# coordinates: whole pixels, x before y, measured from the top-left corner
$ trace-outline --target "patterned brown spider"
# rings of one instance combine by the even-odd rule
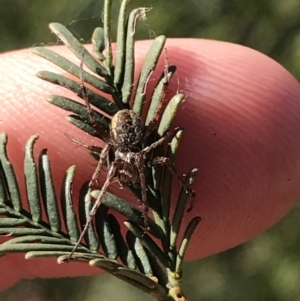
[[[173,175],[193,198],[195,193],[184,181],[177,173],[173,164],[169,160],[169,158],[161,156],[150,159],[145,163],[145,156],[162,144],[172,135],[169,131],[162,137],[148,146],[142,147],[146,139],[152,131],[160,117],[161,108],[158,108],[153,118],[148,127],[144,127],[141,117],[132,110],[128,109],[123,109],[117,112],[111,120],[110,127],[110,136],[99,126],[94,117],[82,79],[82,96],[85,101],[91,124],[101,135],[106,145],[101,151],[98,163],[95,171],[89,184],[90,187],[94,187],[103,165],[107,164],[107,177],[95,202],[80,236],[69,257],[70,259],[80,243],[93,219],[110,184],[116,182],[122,187],[134,186],[139,185],[141,192],[141,200],[144,218],[144,227],[146,231],[148,227],[148,208],[146,177],[146,166],[152,166],[158,164],[165,165],[169,168]],[[99,152],[99,148],[94,146],[89,146],[80,142],[76,139],[70,137],[73,141],[90,150]]]

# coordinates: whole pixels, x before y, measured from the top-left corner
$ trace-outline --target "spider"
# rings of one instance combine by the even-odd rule
[[[140,116],[130,109],[123,109],[117,112],[112,118],[110,124],[110,135],[108,135],[96,121],[87,96],[86,89],[82,80],[81,85],[83,98],[87,108],[90,121],[92,125],[101,135],[106,143],[105,147],[101,150],[97,166],[89,184],[90,187],[94,187],[103,165],[107,164],[107,174],[106,179],[94,204],[80,236],[69,257],[71,258],[80,243],[93,219],[110,184],[117,182],[122,187],[134,186],[139,185],[141,192],[141,198],[144,220],[144,227],[146,231],[148,227],[148,213],[149,209],[147,197],[146,172],[146,166],[152,166],[158,164],[165,165],[169,168],[173,175],[191,196],[195,198],[195,193],[184,181],[177,173],[174,164],[170,162],[169,158],[161,156],[150,159],[145,159],[145,156],[168,140],[172,133],[168,132],[163,136],[148,146],[142,147],[146,139],[151,133],[160,117],[161,108],[159,107],[148,127],[145,127]],[[68,137],[78,144],[92,151],[99,152],[99,148],[94,146],[90,146],[83,143],[72,137]],[[179,129],[174,129],[175,133]]]

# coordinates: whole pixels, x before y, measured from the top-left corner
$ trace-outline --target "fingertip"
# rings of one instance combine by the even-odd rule
[[[230,248],[247,240],[268,228],[281,218],[296,202],[300,195],[298,180],[300,176],[300,130],[298,126],[300,113],[300,90],[298,82],[280,65],[264,55],[248,48],[230,43],[195,39],[169,39],[166,45],[169,64],[177,65],[177,71],[168,88],[168,99],[178,92],[183,92],[186,96],[185,103],[181,106],[174,125],[184,127],[185,131],[176,163],[180,172],[185,173],[193,167],[200,168],[194,185],[197,195],[197,201],[187,217],[197,215],[201,216],[202,220],[193,238],[188,254],[189,260],[209,255]],[[57,176],[57,187],[59,187],[65,170],[73,163],[82,167],[77,172],[78,185],[85,180],[89,180],[94,169],[94,163],[85,150],[72,144],[64,135],[66,133],[91,144],[100,142],[78,130],[65,120],[66,113],[46,102],[45,98],[51,93],[77,99],[72,92],[36,78],[35,73],[42,69],[65,73],[48,62],[26,51],[13,53],[12,61],[4,60],[6,68],[1,68],[5,93],[1,94],[3,106],[1,110],[2,129],[8,132],[15,146],[9,149],[9,154],[16,154],[21,175],[23,166],[20,151],[31,134],[39,133],[41,137],[39,147],[48,147],[50,156],[54,159],[54,171]],[[136,42],[137,73],[149,48],[151,41]],[[165,60],[162,54],[159,65],[150,84],[150,91],[164,68]],[[70,58],[74,58],[65,47],[53,47],[52,49]],[[201,248],[196,247],[201,240]]]
[[[184,172],[190,167],[201,166],[195,184],[198,201],[193,212],[199,214],[203,218],[196,238],[205,245],[200,252],[205,256],[214,253],[213,249],[220,251],[243,242],[267,229],[281,218],[292,208],[299,198],[300,192],[298,180],[300,175],[299,163],[300,131],[298,126],[300,109],[300,87],[296,79],[286,70],[276,62],[257,51],[235,44],[204,40],[184,40],[180,43],[170,40],[167,45],[170,58],[176,60],[180,87],[175,88],[173,82],[173,90],[185,91],[186,100],[177,116],[175,124],[185,127],[184,137],[176,162],[178,169]]]

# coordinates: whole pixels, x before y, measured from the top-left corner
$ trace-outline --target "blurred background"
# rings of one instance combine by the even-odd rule
[[[254,0],[250,1],[240,0],[142,0],[131,0],[129,10],[139,6],[148,6],[154,8],[147,16],[147,21],[138,25],[137,39],[146,39],[155,35],[164,34],[168,37],[189,37],[214,39],[238,43],[255,49],[275,59],[293,74],[296,78],[300,79],[300,0]],[[238,301],[296,301],[300,300],[300,222],[300,209],[297,205],[287,216],[271,229],[245,244],[220,254],[194,262],[187,263],[185,267],[185,280],[183,287],[190,300]],[[58,42],[48,29],[48,22],[58,22],[64,24],[83,42],[89,43],[94,27],[102,25],[101,18],[103,0],[80,0],[72,1],[54,0],[50,1],[24,0],[13,1],[7,6],[7,0],[0,0],[0,52]],[[70,301],[121,300],[154,300],[109,275],[94,277],[82,277],[70,279],[22,281],[7,291],[0,293],[0,300]],[[115,32],[120,1],[115,0],[112,9],[112,18],[113,32]]]

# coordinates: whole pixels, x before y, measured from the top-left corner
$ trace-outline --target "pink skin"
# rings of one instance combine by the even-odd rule
[[[188,260],[204,257],[233,247],[246,241],[270,227],[280,219],[293,207],[300,195],[300,87],[296,79],[277,63],[256,51],[237,45],[221,42],[205,40],[178,40],[168,40],[167,48],[170,64],[176,64],[178,69],[170,88],[170,97],[178,90],[186,93],[187,97],[186,101],[181,107],[174,126],[184,126],[185,132],[176,163],[179,171],[183,173],[194,167],[199,167],[199,172],[194,186],[197,196],[193,210],[185,216],[185,225],[194,215],[200,215],[202,219],[192,240],[187,256]],[[81,183],[90,179],[95,167],[95,162],[83,148],[77,146],[65,137],[64,132],[89,144],[102,145],[99,140],[90,138],[65,120],[66,113],[44,101],[49,94],[63,95],[75,99],[74,95],[65,89],[36,78],[35,73],[40,70],[52,70],[65,74],[59,68],[33,54],[28,49],[1,55],[1,84],[0,130],[9,133],[9,156],[15,167],[18,177],[22,179],[23,153],[24,145],[30,136],[37,133],[40,137],[36,147],[37,151],[46,148],[51,159],[53,173],[58,188],[65,171],[72,163],[78,166],[74,190],[75,197]],[[25,260],[23,253],[0,258],[1,281],[0,290],[6,289],[22,278],[47,277],[61,277],[96,274],[101,270],[77,263],[56,265],[55,259],[47,259]],[[150,44],[150,41],[137,43],[137,67],[139,68]],[[138,205],[137,200],[125,189],[121,190],[116,186],[112,191]],[[64,47],[53,47],[54,50],[72,57]],[[103,183],[104,177],[98,180]],[[174,196],[178,189],[176,185]]]

